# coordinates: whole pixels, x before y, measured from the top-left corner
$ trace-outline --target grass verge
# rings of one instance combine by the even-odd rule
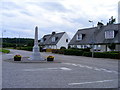
[[[0,47],[0,52],[6,53],[10,53],[10,50],[5,49],[1,48]]]

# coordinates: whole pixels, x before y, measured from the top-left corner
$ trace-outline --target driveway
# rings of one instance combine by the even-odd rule
[[[32,53],[32,52],[21,50],[12,50],[11,48],[11,53],[7,54],[3,54],[2,59],[3,60],[2,65],[2,87],[5,88],[118,88],[118,60],[111,59],[95,58],[86,57],[78,56],[71,56],[63,55],[48,53],[41,53],[42,57],[44,57],[44,58],[49,55],[51,55],[55,56],[55,60],[60,62],[58,63],[13,63],[4,61],[4,60],[12,58],[15,54],[19,54],[23,56],[24,57],[30,57]]]

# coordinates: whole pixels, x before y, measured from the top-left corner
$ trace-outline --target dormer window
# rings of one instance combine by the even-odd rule
[[[43,38],[41,38],[40,41],[42,44],[44,42]]]
[[[76,39],[77,40],[82,40],[83,36],[83,34],[77,34]]]
[[[57,38],[53,37],[52,38],[52,42],[55,42],[55,39]]]
[[[43,38],[44,41],[46,41],[46,38]]]
[[[58,37],[55,37],[55,41],[59,40],[58,39]]]
[[[106,31],[105,32],[105,39],[113,39],[115,36],[115,31],[113,30],[108,30]]]

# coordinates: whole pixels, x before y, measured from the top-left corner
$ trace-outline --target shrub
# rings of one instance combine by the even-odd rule
[[[84,52],[83,55],[84,56],[88,57],[92,57],[92,52]]]
[[[90,52],[90,48],[86,48],[82,49],[78,49],[83,51],[86,52]]]
[[[15,55],[16,56],[13,56],[17,58],[18,56],[18,58],[23,56],[19,55]]]
[[[108,53],[120,53],[120,51],[107,51],[109,52],[105,52]]]
[[[63,50],[58,49],[54,49],[53,48],[52,53],[60,54],[64,54],[64,50],[62,49]]]
[[[47,56],[47,58],[54,58],[54,56]]]
[[[53,61],[54,60],[54,56],[48,56],[47,59],[47,61]]]
[[[99,58],[108,58],[115,59],[119,59],[119,54],[117,53],[112,53],[100,52],[95,52],[94,55],[94,57]]]
[[[53,48],[52,53],[58,53],[58,49],[54,49]]]
[[[32,51],[33,47],[22,47],[18,49],[23,50]]]
[[[79,48],[71,47],[72,48],[68,48],[70,49],[79,50]]]
[[[112,43],[107,46],[112,50],[114,50],[116,45],[115,43]]]
[[[64,49],[64,54],[67,55],[71,55],[82,56],[83,55],[83,51],[79,50],[69,49],[65,50]]]
[[[46,49],[46,52],[52,52],[53,49]]]

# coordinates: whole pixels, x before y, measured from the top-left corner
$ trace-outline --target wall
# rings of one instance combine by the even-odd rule
[[[63,35],[57,44],[57,49],[60,49],[62,46],[68,48],[68,44],[70,41],[70,39],[68,35],[66,34],[68,33],[64,33]],[[68,42],[66,42],[66,39],[68,39]]]
[[[120,51],[120,45],[116,45],[116,51]]]
[[[58,47],[55,45],[47,45],[43,48],[48,49],[56,49]]]

